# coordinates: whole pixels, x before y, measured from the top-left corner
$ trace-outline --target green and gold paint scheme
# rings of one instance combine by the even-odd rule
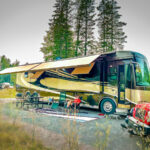
[[[53,69],[46,71],[42,72],[42,74],[36,78],[35,75],[38,72],[18,73],[17,75],[17,79],[16,83],[21,87],[28,89],[36,90],[40,92],[45,92],[45,95],[48,91],[50,97],[56,95],[59,97],[60,92],[64,91],[67,93],[67,97],[70,98],[74,98],[75,95],[78,94],[84,98],[84,99],[88,99],[86,98],[91,95],[95,97],[99,96],[100,90],[100,84],[99,75],[98,73],[94,74],[96,73],[93,74],[93,71],[96,69],[97,65],[95,64],[88,74],[86,74],[87,78],[81,76],[84,76],[82,75],[75,75],[71,74],[74,69],[75,68],[63,69]],[[94,103],[98,103],[98,100],[97,102],[95,101]]]
[[[133,104],[140,103],[138,102],[145,101],[150,102],[150,80],[148,64],[146,58],[142,55],[138,53],[130,51],[117,51],[119,52],[114,52],[106,54],[101,54],[96,60],[87,66],[79,67],[78,66],[70,68],[50,69],[51,70],[37,71],[33,72],[33,71],[22,73],[17,73],[17,85],[27,89],[36,90],[40,92],[42,96],[46,95],[51,96],[59,96],[60,92],[66,92],[68,98],[74,98],[75,95],[80,95],[84,101],[91,105],[95,105],[99,106],[104,97],[109,97],[115,101],[118,107],[129,107]]]

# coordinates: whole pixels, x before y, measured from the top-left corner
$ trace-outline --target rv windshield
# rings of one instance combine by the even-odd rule
[[[134,65],[135,71],[136,85],[139,86],[150,86],[150,78],[148,65],[147,61],[139,57],[136,57],[136,63]]]

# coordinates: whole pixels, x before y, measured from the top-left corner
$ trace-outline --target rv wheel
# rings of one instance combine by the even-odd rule
[[[101,101],[100,108],[102,113],[105,114],[113,114],[116,110],[116,105],[114,101],[110,98],[105,98]]]

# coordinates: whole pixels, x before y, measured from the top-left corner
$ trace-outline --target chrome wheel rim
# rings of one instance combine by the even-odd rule
[[[107,102],[104,103],[103,107],[105,112],[111,112],[113,107],[112,104],[113,103],[111,103],[107,101]]]

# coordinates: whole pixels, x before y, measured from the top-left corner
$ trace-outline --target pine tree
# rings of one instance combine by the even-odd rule
[[[72,12],[73,8],[72,9],[73,5],[73,2],[70,0],[64,0],[64,13],[65,17],[64,15],[65,19],[64,33],[65,47],[65,58],[69,57],[74,56],[74,52],[73,41],[73,33],[71,29],[72,27],[71,23],[73,18],[72,16]]]
[[[6,68],[18,66],[19,65],[19,61],[17,59],[15,62],[11,63],[10,59],[8,58],[4,55],[0,57],[0,70],[2,70]],[[12,75],[8,74],[6,75],[0,75],[0,83],[7,82],[9,82],[15,84],[16,78],[16,74],[10,74]]]
[[[11,63],[10,67],[11,65],[11,67],[15,67],[19,65],[21,63],[17,60],[14,61],[16,62]]]
[[[95,15],[95,5],[94,7],[95,0],[76,0],[77,7],[76,24],[76,30],[75,28],[76,36],[76,55],[78,55],[78,53],[81,53],[81,55],[86,55],[91,53],[92,47],[93,46],[92,44],[94,39],[93,32],[95,23],[94,19]]]
[[[0,70],[6,69],[6,68],[18,66],[20,62],[17,60],[15,62],[11,63],[11,60],[4,55],[2,56],[0,56]]]
[[[6,68],[10,67],[11,63],[10,59],[8,58],[4,55],[2,57],[1,55],[0,62],[0,66],[1,68],[0,69],[2,70]]]
[[[45,56],[44,56],[46,61],[50,59],[55,59],[59,57],[64,58],[71,57],[74,55],[73,46],[73,33],[71,29],[71,21],[72,5],[72,1],[70,0],[56,0],[54,14],[53,13],[53,18],[54,19],[50,20],[49,26],[49,31],[47,31],[47,35],[45,36],[43,46],[41,49]]]
[[[82,40],[81,42],[80,37],[80,33],[82,25],[81,26],[82,15],[81,0],[76,0],[75,5],[77,11],[75,17],[75,32],[76,36],[75,49],[75,56],[76,56],[80,55],[79,50]]]
[[[115,0],[101,0],[101,1],[98,7],[97,8],[99,13],[98,14],[98,21],[99,35],[99,39],[101,47],[103,50],[101,51],[106,52],[116,50],[123,50],[123,45],[126,41],[125,42],[126,37],[124,32],[123,31],[123,26],[124,26],[127,24],[121,21],[120,22],[121,15],[119,14],[119,10],[120,8]]]
[[[49,31],[46,32],[46,36],[44,38],[44,43],[42,43],[43,47],[41,48],[41,52],[43,52],[44,56],[44,60],[47,61],[52,60],[56,57],[58,57],[54,55],[55,51],[54,53],[54,45],[53,30],[53,24],[51,23],[49,23]],[[50,22],[52,22],[51,19]]]

